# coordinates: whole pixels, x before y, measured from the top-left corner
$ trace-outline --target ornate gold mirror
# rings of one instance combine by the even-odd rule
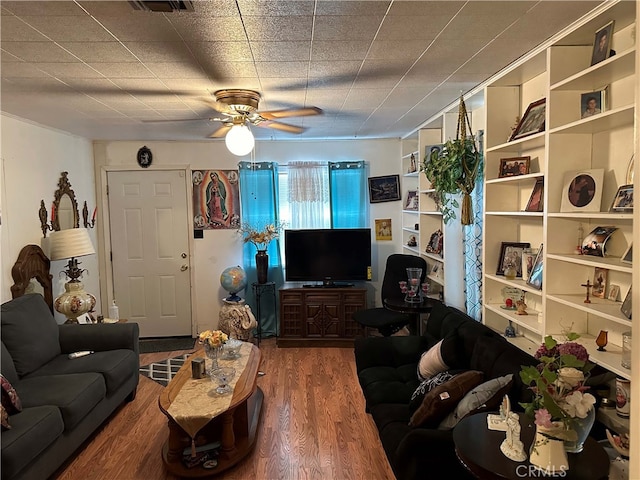
[[[58,188],[55,192],[51,215],[51,225],[49,226],[47,222],[47,212],[43,201],[41,201],[40,216],[42,230],[45,237],[47,230],[57,231],[75,228],[79,228],[79,217],[78,204],[74,192],[68,179],[68,172],[61,172],[61,176],[58,182]]]

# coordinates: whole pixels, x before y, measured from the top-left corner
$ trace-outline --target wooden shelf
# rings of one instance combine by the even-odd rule
[[[542,147],[545,145],[545,132],[541,132],[536,134],[498,145],[486,149],[486,153],[499,152],[520,151]]]
[[[582,265],[594,267],[600,267],[631,274],[632,272],[632,265],[621,262],[619,257],[600,257],[587,255],[565,254],[555,254],[547,253],[547,259],[557,260],[564,262]]]
[[[591,303],[584,303],[586,295],[578,294],[554,294],[548,293],[546,297],[548,301],[554,301],[590,314],[598,316],[617,323],[631,327],[631,321],[620,312],[621,302],[614,302],[609,300],[596,297],[591,297]]]
[[[583,71],[569,77],[551,86],[549,90],[573,90],[586,91],[595,90],[605,85],[610,84],[614,80],[634,75],[635,71],[635,48],[630,48],[618,54]]]
[[[634,121],[634,112],[635,110],[633,105],[630,105],[604,112],[585,119],[581,119],[571,123],[554,128],[548,133],[552,134],[594,134],[626,126],[632,126]]]
[[[485,274],[485,278],[504,284],[504,285],[514,287],[520,289],[537,296],[541,296],[542,294],[541,290],[537,290],[529,285],[523,280],[519,279],[509,280],[505,277],[491,274]]]
[[[527,308],[528,315],[519,315],[515,313],[515,310],[508,310],[501,308],[501,305],[497,304],[485,304],[486,308],[518,325],[539,335],[542,334],[541,328],[542,324],[539,322],[539,318],[542,314],[542,312]]]

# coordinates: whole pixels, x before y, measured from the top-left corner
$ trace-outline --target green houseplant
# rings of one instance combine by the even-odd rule
[[[447,223],[456,218],[455,210],[461,206],[454,196],[462,193],[461,224],[468,225],[473,223],[473,209],[470,195],[474,189],[481,160],[481,154],[477,149],[473,135],[467,136],[467,127],[471,128],[463,97],[461,95],[460,100],[456,138],[446,142],[439,153],[434,151],[424,157],[422,170],[433,186],[435,193],[435,200],[443,215],[443,220]]]

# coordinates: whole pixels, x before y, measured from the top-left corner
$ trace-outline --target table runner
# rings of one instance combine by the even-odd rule
[[[167,412],[178,425],[194,439],[198,431],[215,417],[229,408],[233,394],[219,395],[215,393],[216,384],[208,376],[201,379],[189,378],[184,384],[170,406]],[[238,380],[246,368],[252,344],[243,341],[240,350],[240,357],[232,360],[218,358],[219,367],[232,367],[236,369],[236,374],[229,384],[233,391]],[[212,395],[208,393],[214,391]]]

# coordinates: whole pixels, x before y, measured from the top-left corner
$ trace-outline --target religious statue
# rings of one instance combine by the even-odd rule
[[[524,449],[524,445],[520,438],[521,427],[518,414],[510,410],[510,402],[508,397],[506,394],[501,409],[501,414],[506,418],[506,437],[499,448],[505,456],[510,459],[516,461],[523,461],[527,459],[527,455]]]

